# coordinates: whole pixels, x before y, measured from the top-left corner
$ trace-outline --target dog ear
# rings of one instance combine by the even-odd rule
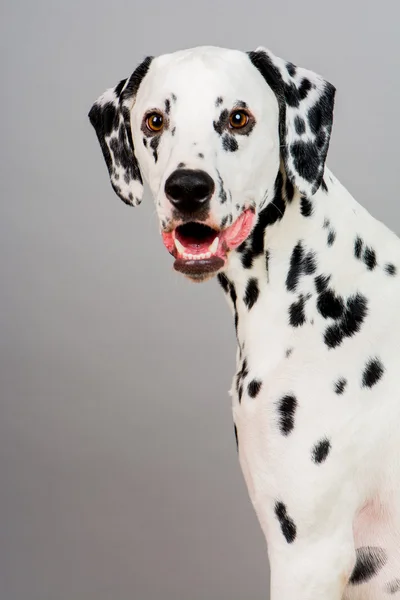
[[[96,132],[109,173],[112,187],[118,196],[127,204],[136,206],[141,202],[143,191],[143,182],[138,162],[135,153],[131,130],[130,116],[132,108],[138,89],[150,66],[152,58],[148,56],[137,68],[133,73],[130,78],[120,81],[118,85],[105,91],[92,106],[88,116]]]
[[[315,73],[311,71],[298,67],[277,57],[266,48],[260,47],[253,51],[248,53],[250,60],[262,75],[277,97],[279,108],[279,129],[281,149],[281,153],[288,178],[298,189],[303,195],[309,197],[317,191],[322,182],[332,127],[335,92],[334,86]]]

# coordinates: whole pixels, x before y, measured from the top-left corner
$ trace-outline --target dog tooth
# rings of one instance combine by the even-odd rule
[[[185,255],[185,249],[181,242],[175,237],[174,241],[177,249],[180,254]]]
[[[211,254],[215,254],[216,250],[217,252],[219,241],[219,237],[216,237],[213,242],[209,247],[209,249],[208,249]]]

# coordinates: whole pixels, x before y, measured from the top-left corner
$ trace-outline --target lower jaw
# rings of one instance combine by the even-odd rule
[[[174,269],[195,281],[204,281],[204,280],[214,276],[218,271],[224,267],[226,261],[222,257],[214,256],[207,259],[190,260],[178,258],[174,260]]]

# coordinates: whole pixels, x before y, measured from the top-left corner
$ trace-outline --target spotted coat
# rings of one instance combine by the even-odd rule
[[[253,215],[252,227],[238,246],[224,248],[218,263],[205,257],[201,277],[193,259],[186,259],[187,277],[197,281],[216,275],[233,313],[237,340],[237,367],[231,389],[235,438],[239,459],[250,497],[267,540],[271,572],[271,599],[276,600],[375,600],[400,596],[400,403],[399,364],[400,242],[397,236],[360,206],[325,165],[333,120],[335,88],[318,75],[279,58],[264,47],[248,53],[207,47],[146,59],[131,76],[101,96],[90,112],[115,191],[129,205],[141,200],[143,176],[155,199],[164,243],[176,259],[173,236],[185,220],[166,192],[166,181],[176,170],[205,171],[214,183],[202,211],[201,221],[223,236],[247,213]],[[156,109],[164,116],[162,132],[150,131],[146,124],[149,112]],[[233,113],[239,121],[238,111],[248,111],[248,122],[237,132],[230,124]]]

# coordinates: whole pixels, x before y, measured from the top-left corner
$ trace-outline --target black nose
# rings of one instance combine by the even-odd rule
[[[205,209],[208,205],[215,188],[214,181],[204,170],[176,169],[168,178],[165,184],[165,192],[167,197],[174,206],[182,213],[190,214],[198,212]]]

